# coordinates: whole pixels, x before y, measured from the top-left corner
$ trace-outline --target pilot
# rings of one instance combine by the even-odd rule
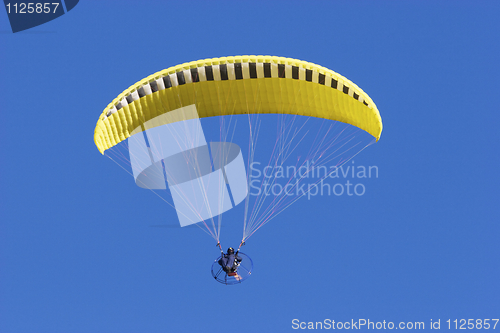
[[[228,248],[227,253],[223,255],[219,261],[219,263],[222,267],[225,272],[228,273],[234,273],[238,269],[239,265],[242,260],[243,259],[236,254],[235,254],[234,250],[232,247]]]

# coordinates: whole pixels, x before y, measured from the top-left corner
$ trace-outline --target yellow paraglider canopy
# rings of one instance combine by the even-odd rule
[[[101,153],[131,136],[132,131],[149,120],[167,112],[189,105],[195,104],[200,118],[206,117],[255,113],[286,114],[308,116],[333,120],[351,124],[369,133],[378,140],[382,130],[382,122],[378,109],[369,96],[355,84],[344,77],[326,68],[307,62],[289,58],[270,56],[234,56],[201,60],[174,66],[151,75],[128,88],[110,103],[100,116],[95,129],[94,138],[95,143]]]

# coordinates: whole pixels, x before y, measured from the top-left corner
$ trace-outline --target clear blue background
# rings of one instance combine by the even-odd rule
[[[499,106],[500,2],[496,1],[302,1],[182,1],[81,1],[73,10],[50,23],[12,35],[5,11],[0,11],[0,332],[290,332],[294,318],[304,321],[367,319],[374,321],[425,321],[441,319],[442,330],[446,319],[500,318],[500,229],[498,128],[500,124]],[[244,248],[255,262],[255,272],[243,285],[227,287],[212,280],[208,269],[217,253],[213,240],[197,228],[177,228],[158,225],[175,223],[175,212],[149,192],[137,188],[127,174],[98,152],[93,141],[94,125],[105,106],[124,89],[149,74],[183,62],[213,57],[248,54],[268,54],[302,59],[328,67],[351,79],[372,97],[382,114],[384,129],[380,141],[356,157],[356,164],[379,166],[379,178],[367,180],[365,196],[318,197],[301,200],[255,234]],[[225,224],[221,236],[241,233],[241,224],[237,221]]]

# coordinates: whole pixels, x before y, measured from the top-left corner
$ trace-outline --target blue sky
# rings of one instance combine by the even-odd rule
[[[444,330],[446,320],[499,318],[500,235],[498,114],[500,3],[493,1],[404,1],[255,1],[251,2],[81,1],[72,11],[51,22],[13,35],[5,12],[0,13],[0,88],[2,121],[0,127],[0,332],[293,332],[292,320],[309,321],[365,319],[375,321],[409,322],[439,320]],[[254,274],[240,286],[226,286],[216,283],[210,275],[210,265],[218,253],[213,240],[197,228],[159,227],[175,218],[175,212],[152,194],[137,188],[125,173],[96,149],[92,135],[99,114],[121,91],[150,74],[184,62],[213,57],[247,54],[276,55],[306,60],[330,68],[352,80],[370,95],[379,108],[385,126],[380,141],[354,158],[357,165],[378,166],[379,177],[365,180],[366,192],[363,196],[323,196],[300,200],[254,235],[243,250],[254,259]],[[241,233],[240,221],[230,222],[222,230],[222,237]]]

